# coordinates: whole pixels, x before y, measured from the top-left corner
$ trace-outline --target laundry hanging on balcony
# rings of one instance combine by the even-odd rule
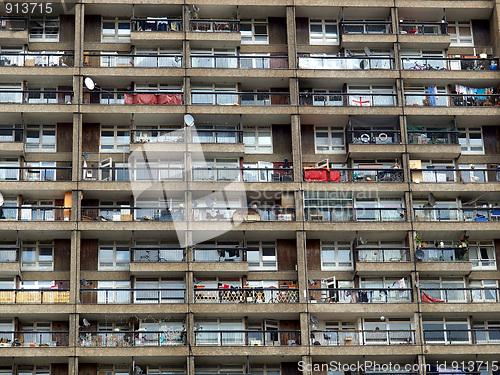
[[[443,300],[439,300],[430,296],[424,292],[422,292],[422,302],[444,302]]]
[[[439,98],[434,95],[432,95],[433,94],[437,94],[437,86],[429,86],[428,89],[428,94],[431,94],[431,95],[430,97],[429,95],[430,106],[436,106],[436,100]]]

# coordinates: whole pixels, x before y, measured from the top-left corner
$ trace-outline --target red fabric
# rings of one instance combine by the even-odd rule
[[[124,96],[124,100],[125,104],[134,104],[134,95],[132,94],[125,94]]]
[[[135,94],[134,99],[134,104],[157,104],[157,95],[155,94]]]
[[[326,169],[307,169],[304,171],[305,175],[305,181],[328,181],[328,170]]]
[[[158,104],[182,104],[182,95],[178,94],[159,94],[159,97]]]
[[[424,292],[422,292],[422,302],[444,302],[443,300],[439,300],[430,296]]]
[[[340,180],[340,171],[336,170],[331,170],[330,173],[330,181],[337,182],[341,181]]]

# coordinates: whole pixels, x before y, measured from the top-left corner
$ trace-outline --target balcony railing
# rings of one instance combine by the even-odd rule
[[[426,288],[423,281],[420,283],[424,284],[420,288],[422,302],[444,302],[451,303],[449,302],[464,303],[495,303],[500,302],[500,288],[496,287],[472,288]]]
[[[320,69],[343,70],[389,70],[394,68],[394,58],[390,57],[377,57],[369,56],[357,57],[353,56],[351,57],[335,56],[298,56],[298,65],[300,69]]]
[[[440,345],[447,344],[461,344],[465,345],[476,344],[500,344],[500,329],[495,328],[485,329],[480,328],[476,329],[444,329],[440,330],[432,329],[426,329],[424,328],[424,344],[436,344]]]
[[[254,55],[250,56],[240,55],[204,55],[192,54],[191,59],[191,68],[198,68],[239,69],[273,69],[288,68],[288,57],[284,56]]]
[[[300,340],[300,331],[296,330],[198,330],[194,332],[195,334],[195,345],[200,346],[284,346],[301,345]]]
[[[178,127],[176,128],[171,128],[149,129],[131,129],[133,143],[176,143],[185,142],[185,133],[183,128]]]
[[[182,23],[182,18],[161,17],[156,18],[154,17],[140,17],[132,19],[132,30],[140,32],[147,31],[183,31]]]
[[[181,262],[185,260],[185,248],[167,247],[134,247],[131,248],[132,262],[160,263],[165,262]]]
[[[356,249],[357,257],[358,262],[367,262],[371,263],[376,262],[406,262],[410,261],[410,255],[409,248],[376,248],[364,247]]]
[[[283,181],[288,182],[293,182],[292,168],[260,168],[246,167],[242,168],[238,167],[201,167],[193,166],[192,171],[192,177],[193,181],[233,181],[256,182],[279,182]]]
[[[492,221],[500,221],[500,207],[468,208],[463,207],[463,208],[450,207],[446,208],[435,208],[424,207],[420,208],[414,208],[415,221],[473,221],[477,222]]]
[[[233,19],[190,19],[190,31],[201,32],[240,32],[240,21]]]
[[[451,70],[455,71],[460,70],[490,70],[490,66],[494,67],[496,62],[496,66],[498,69],[499,60],[496,58],[457,58],[435,57],[405,57],[401,59],[402,69],[407,70]],[[492,70],[497,70],[493,68]]]
[[[194,297],[195,303],[269,303],[273,304],[278,303],[299,303],[299,292],[297,288],[213,288],[206,288],[199,286],[195,286],[194,293]]]
[[[260,92],[233,92],[221,91],[217,92],[211,91],[202,91],[192,90],[191,95],[192,105],[252,105],[257,106],[280,105],[290,105],[290,94],[287,92],[270,92],[266,91]]]
[[[402,288],[394,286],[396,287],[376,288],[309,288],[309,297],[311,301],[316,301],[319,303],[407,303],[413,301],[411,288]]]
[[[448,23],[444,21],[440,22],[413,22],[400,20],[399,25],[399,34],[412,34],[435,35],[448,35]]]
[[[135,289],[122,288],[118,289],[80,289],[80,295],[81,303],[88,304],[152,304],[175,303],[184,303],[186,291],[180,288],[159,288],[149,289],[145,288]]]
[[[48,167],[28,166],[30,167],[4,166],[0,166],[0,181],[71,181],[72,167],[56,167],[52,166]]]
[[[458,131],[435,131],[426,130],[422,131],[408,131],[408,144],[424,144],[457,145],[459,144],[458,137]]]
[[[0,249],[0,263],[7,263],[18,262],[19,258],[19,247],[13,246],[10,247],[6,246],[1,246]]]
[[[132,167],[102,167],[83,167],[82,169],[83,173],[82,180],[113,181],[123,182],[130,181],[142,182],[155,181],[184,181],[184,167],[157,167],[151,166],[130,168]]]
[[[488,107],[500,105],[500,94],[492,94],[488,93],[480,94],[456,94],[416,93],[404,93],[405,101],[405,106],[424,106],[455,107]]]
[[[351,222],[355,221],[378,222],[401,222],[406,221],[405,208],[382,208],[360,207],[305,207],[305,215],[308,221],[315,222],[327,221],[334,222]]]
[[[122,105],[183,105],[183,92],[151,91],[106,91],[104,92],[93,93],[85,92],[84,95],[84,103],[87,104]]]
[[[397,94],[393,93],[326,93],[302,92],[300,95],[300,105],[323,106],[377,106],[385,107],[397,105]]]
[[[158,347],[163,346],[181,346],[186,344],[186,332],[179,330],[151,331],[140,330],[135,331],[117,331],[105,332],[99,331],[95,332],[89,331],[80,332],[79,337],[78,346],[85,347],[135,347],[154,346]]]
[[[445,248],[431,247],[419,247],[424,253],[424,257],[420,261],[427,262],[469,262],[468,248],[458,247],[449,247]]]
[[[215,248],[205,247],[198,247],[193,250],[193,261],[198,262],[216,262],[220,263],[225,262],[241,262],[246,261],[246,249],[237,247],[219,247]]]
[[[0,341],[2,342],[2,346],[23,347],[61,347],[69,345],[69,331],[2,331],[0,334]]]
[[[238,207],[233,207],[193,208],[193,216],[195,221],[228,221],[232,222],[251,221],[295,221],[295,208],[275,206],[276,207],[260,206],[258,208]]]
[[[348,168],[338,169],[316,168],[304,168],[304,181],[345,182],[404,182],[404,174],[402,169],[372,169]]]
[[[70,291],[66,289],[39,289],[35,290],[23,289],[2,289],[0,292],[0,304],[66,304],[70,303]]]
[[[5,104],[72,104],[73,98],[73,91],[53,90],[2,90],[0,92],[0,103]]]
[[[415,330],[313,330],[311,333],[311,345],[332,346],[366,345],[411,345],[415,344]]]
[[[400,131],[393,129],[379,129],[375,130],[363,129],[353,129],[348,131],[349,143],[354,144],[400,144],[401,140]]]
[[[84,66],[121,68],[119,67],[155,68],[162,67],[177,68],[182,67],[182,60],[183,58],[181,54],[173,54],[153,53],[143,54],[107,53],[102,52],[98,53],[85,53],[84,56],[85,59]]]
[[[344,20],[340,22],[341,32],[344,34],[392,34],[392,25],[391,21],[348,21]]]
[[[419,182],[428,183],[460,182],[484,183],[487,182],[500,182],[500,169],[470,168],[464,168],[456,169],[452,167],[441,168],[429,167],[426,169],[412,169],[411,172],[413,180],[419,180]]]
[[[235,130],[214,130],[196,129],[196,133],[192,135],[192,143],[200,143],[207,144],[205,143],[228,144],[236,144],[243,143],[243,131]]]
[[[180,221],[184,220],[184,208],[170,208],[166,206],[162,207],[143,206],[139,207],[127,207],[97,206],[94,207],[88,206],[86,207],[82,207],[82,220],[87,221],[91,220],[98,221],[111,221],[115,222],[120,221]]]
[[[27,30],[28,23],[28,19],[23,17],[0,17],[0,30],[17,31]]]
[[[35,52],[23,53],[14,53],[0,52],[0,66],[11,66],[30,67],[34,66],[39,67],[66,67],[73,66],[74,62],[74,55],[66,52],[54,53],[39,53]]]
[[[57,206],[32,206],[28,204],[20,206],[10,206],[4,205],[0,211],[0,221],[61,221],[65,220],[66,221],[71,219],[71,207]]]

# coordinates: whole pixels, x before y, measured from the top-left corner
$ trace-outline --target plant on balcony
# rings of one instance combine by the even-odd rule
[[[425,247],[423,248],[427,247],[427,245],[418,234],[417,232],[415,235],[415,241],[417,245],[417,247]]]

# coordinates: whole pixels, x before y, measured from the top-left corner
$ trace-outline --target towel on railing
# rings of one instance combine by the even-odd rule
[[[424,292],[422,292],[422,302],[444,302],[443,300],[439,300],[430,296]]]

